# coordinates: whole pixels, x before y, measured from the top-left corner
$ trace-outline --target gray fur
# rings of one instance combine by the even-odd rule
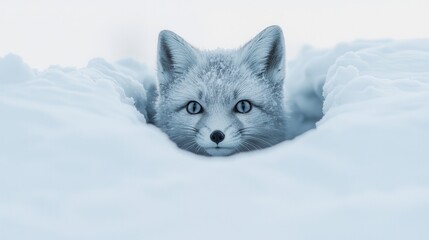
[[[235,153],[268,147],[285,140],[286,133],[285,124],[285,113],[283,99],[283,83],[285,75],[285,51],[282,30],[277,26],[271,26],[264,30],[253,39],[239,49],[235,50],[200,51],[172,32],[168,31],[162,31],[159,36],[158,49],[158,76],[160,87],[155,124],[166,133],[180,148],[204,155],[230,155]],[[249,113],[242,114],[233,111],[235,104],[241,100],[249,100],[254,106]],[[204,113],[192,115],[186,111],[186,104],[191,101],[197,101],[204,107]],[[225,140],[217,145],[209,139],[210,133],[215,130],[219,130],[225,133]]]

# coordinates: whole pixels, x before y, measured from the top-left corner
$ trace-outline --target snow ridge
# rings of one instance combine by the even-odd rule
[[[154,97],[146,92],[154,86],[152,75],[143,65],[131,60],[109,63],[101,59],[94,59],[83,69],[54,67],[41,71],[31,69],[18,56],[8,55],[0,59],[0,239],[11,239],[210,239],[428,239],[429,203],[429,150],[429,40],[404,41],[356,41],[323,51],[306,48],[297,59],[289,64],[285,90],[288,94],[291,136],[296,138],[264,150],[238,154],[227,158],[207,158],[178,149],[160,130],[146,123],[148,113],[147,102]]]

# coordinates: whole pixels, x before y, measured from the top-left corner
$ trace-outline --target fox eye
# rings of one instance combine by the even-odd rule
[[[186,109],[189,114],[198,114],[203,112],[203,108],[202,107],[198,102],[194,101],[191,101],[187,104]]]
[[[252,105],[250,101],[246,100],[242,100],[238,102],[235,106],[234,110],[239,113],[244,113],[242,114],[250,112],[252,108]]]

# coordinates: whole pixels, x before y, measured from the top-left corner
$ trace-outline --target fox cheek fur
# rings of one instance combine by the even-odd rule
[[[159,95],[156,107],[155,124],[161,129],[181,148],[202,155],[222,156],[229,155],[239,152],[269,147],[286,139],[286,116],[284,107],[283,84],[285,73],[285,50],[282,30],[277,26],[272,26],[265,29],[250,41],[237,50],[225,50],[201,51],[192,46],[173,32],[167,31],[160,32],[158,43],[158,67]]]

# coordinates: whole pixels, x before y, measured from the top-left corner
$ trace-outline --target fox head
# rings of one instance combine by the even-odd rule
[[[283,99],[283,83],[285,75],[285,50],[283,36],[281,28],[277,26],[272,26],[265,29],[254,38],[239,49],[229,50],[202,51],[192,46],[173,32],[165,30],[159,33],[158,48],[158,75],[160,95],[157,104],[157,112],[155,118],[155,124],[163,130],[179,147],[201,155],[224,156],[239,152],[259,149],[271,146],[285,139],[285,115]]]

